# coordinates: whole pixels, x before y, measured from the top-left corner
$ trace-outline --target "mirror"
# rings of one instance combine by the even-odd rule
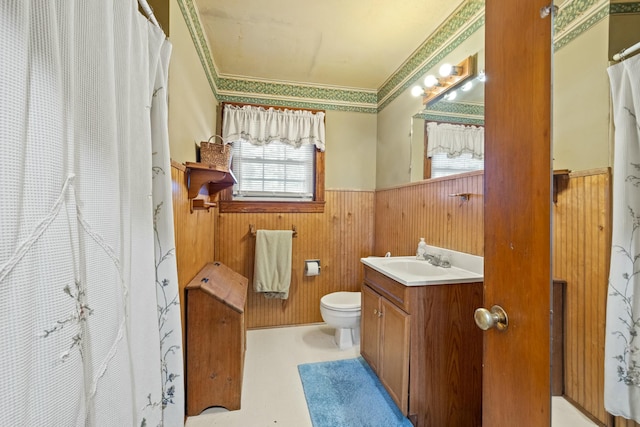
[[[456,99],[452,101],[443,98],[427,106],[422,106],[422,98],[418,99],[421,107],[411,118],[411,165],[410,178],[411,182],[420,181],[424,179],[426,147],[424,143],[425,129],[425,123],[431,121],[479,126],[484,125],[484,85],[477,77],[472,80],[472,88],[466,92],[456,88]],[[484,31],[479,31],[480,35],[471,37],[439,62],[424,75],[437,74],[439,66],[447,62],[456,64],[466,57],[474,55],[476,59],[476,76],[484,71]],[[423,75],[418,82],[422,85]]]
[[[414,97],[409,93],[406,95],[412,98],[413,109],[406,105],[405,111],[410,114],[411,124],[410,151],[410,182],[417,182],[423,180],[425,152],[424,141],[424,131],[425,121],[434,121],[482,126],[484,122],[484,85],[478,85],[474,79],[474,87],[468,92],[457,91],[457,97],[453,102],[442,99],[426,107],[422,104],[422,98]],[[470,36],[458,43],[455,47],[447,46],[442,53],[436,54],[430,63],[429,68],[422,71],[415,84],[422,84],[424,77],[430,74],[438,75],[439,67],[445,63],[458,64],[463,60],[471,56],[476,56],[476,74],[485,69],[484,27],[481,27]]]

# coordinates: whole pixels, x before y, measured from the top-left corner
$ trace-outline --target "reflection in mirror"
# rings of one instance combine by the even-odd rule
[[[484,128],[480,126],[433,122],[428,120],[425,124],[425,171],[430,173],[424,178],[435,178],[482,170],[484,166]]]
[[[486,78],[483,68],[479,69],[455,87],[450,87],[443,91],[436,97],[428,97],[425,92],[413,91],[414,95],[424,95],[423,102],[426,107],[412,118],[424,120],[424,149],[417,151],[423,159],[423,171],[422,178],[426,179],[459,174],[483,169],[484,141],[484,82]],[[482,50],[477,54],[470,57],[479,64],[484,64],[484,51]],[[432,75],[427,75],[425,81]]]
[[[454,101],[457,97],[458,92],[469,92],[473,87],[477,77],[482,81],[484,78],[484,72],[478,77],[476,64],[477,60],[477,55],[472,55],[455,66],[446,62],[439,67],[437,76],[433,74],[428,74],[424,79],[423,85],[417,85],[412,88],[411,93],[414,96],[423,96],[423,105],[427,106],[432,105],[442,99],[449,101]]]

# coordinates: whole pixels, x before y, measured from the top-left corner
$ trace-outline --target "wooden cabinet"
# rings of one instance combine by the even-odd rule
[[[381,381],[402,412],[406,415],[408,408],[409,341],[410,325],[410,316],[381,296],[369,287],[365,285],[362,290],[361,325],[361,336],[367,335],[362,340],[361,353],[378,375]]]
[[[374,371],[378,372],[380,344],[380,321],[378,315],[380,307],[380,295],[364,284],[361,291],[361,328],[360,332],[361,342],[360,352],[363,357],[368,363]]]
[[[380,302],[380,319],[381,323],[380,346],[380,369],[381,381],[399,407],[406,414],[408,410],[409,352],[410,316],[385,299],[381,297]]]
[[[186,287],[186,412],[188,416],[197,415],[210,406],[220,406],[230,410],[240,409],[246,336],[244,313],[248,283],[248,279],[235,272],[219,262],[207,264]]]
[[[390,395],[415,426],[476,427],[482,424],[482,332],[475,324],[472,313],[483,304],[483,283],[436,285],[407,287],[370,268],[365,266],[365,282],[362,287],[361,354],[377,374]]]

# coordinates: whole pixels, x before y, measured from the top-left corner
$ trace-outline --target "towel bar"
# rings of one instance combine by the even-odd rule
[[[254,224],[250,224],[249,226],[249,230],[250,234],[254,237],[257,235],[257,231],[255,226]],[[292,230],[293,232],[292,237],[297,237],[297,229],[295,225],[292,225]]]
[[[471,194],[469,193],[456,193],[454,194],[449,194],[449,197],[461,197],[459,198],[463,201],[469,201]]]

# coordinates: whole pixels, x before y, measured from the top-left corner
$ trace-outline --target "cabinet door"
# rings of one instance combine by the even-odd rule
[[[380,296],[366,285],[363,285],[361,294],[362,298],[361,307],[361,346],[360,350],[361,354],[375,372],[379,374],[378,370],[379,362],[380,321],[379,317],[380,309]]]
[[[405,416],[408,411],[408,385],[409,363],[410,321],[410,316],[384,298],[380,298],[380,303],[382,314],[380,326],[381,330],[380,343],[379,377],[389,393]]]

